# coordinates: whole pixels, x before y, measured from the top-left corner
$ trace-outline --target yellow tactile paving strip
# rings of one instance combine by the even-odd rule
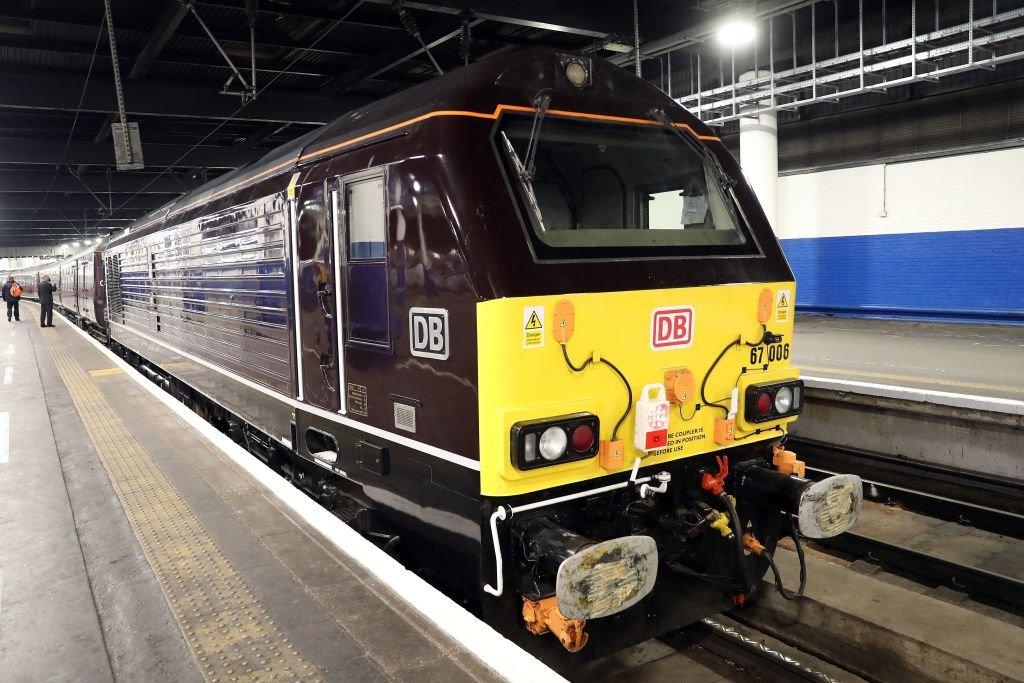
[[[165,595],[174,616],[207,681],[319,680],[322,674],[298,654],[203,527],[180,494],[130,432],[86,372],[74,360],[55,331],[42,330],[43,337],[131,525]]]

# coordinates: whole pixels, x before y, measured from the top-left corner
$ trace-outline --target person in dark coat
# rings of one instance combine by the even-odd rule
[[[41,327],[55,327],[52,323],[53,303],[53,294],[56,288],[51,282],[49,275],[43,275],[38,286],[38,296],[40,304],[40,323]]]
[[[3,299],[7,304],[7,318],[10,323],[12,318],[16,321],[20,321],[20,314],[19,307],[20,295],[15,297],[12,291],[12,286],[16,284],[15,277],[9,276],[2,290],[2,295]]]

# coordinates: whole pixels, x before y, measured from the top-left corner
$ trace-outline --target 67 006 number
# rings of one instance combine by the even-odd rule
[[[788,359],[790,352],[790,343],[783,343],[785,344],[761,345],[751,348],[750,353],[750,365],[762,365],[766,362],[770,363]]]

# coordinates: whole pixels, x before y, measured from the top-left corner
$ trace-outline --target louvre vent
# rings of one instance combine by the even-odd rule
[[[394,415],[395,427],[402,430],[410,432],[416,432],[416,407],[411,405],[396,402],[394,404]]]

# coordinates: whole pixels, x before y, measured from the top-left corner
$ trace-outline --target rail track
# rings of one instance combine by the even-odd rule
[[[894,509],[956,524],[1024,542],[1024,484],[1013,480],[910,461],[893,456],[834,446],[816,441],[792,438],[788,441],[806,463],[808,478],[823,478],[837,471],[859,474],[864,481],[865,500]],[[1014,613],[1024,613],[1024,580],[933,552],[913,548],[862,532],[856,527],[840,536],[815,542],[819,546],[874,562],[889,570],[924,582],[947,586],[966,593],[975,599]]]

